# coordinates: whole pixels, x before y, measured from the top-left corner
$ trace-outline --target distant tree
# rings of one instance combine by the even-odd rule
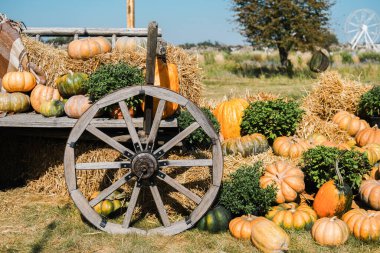
[[[57,46],[64,45],[69,43],[74,40],[73,36],[67,37],[68,36],[65,36],[61,37],[57,37],[51,38],[47,40],[46,39],[46,43],[49,43],[55,45],[53,46]]]
[[[296,48],[300,50],[308,49],[315,45],[322,46],[328,32],[329,8],[335,3],[331,0],[232,0],[232,8],[235,13],[235,19],[241,26],[241,33],[253,46],[270,46],[278,48],[282,66],[288,69],[292,68],[290,61],[288,59],[288,54],[291,48]]]
[[[325,34],[323,42],[321,44],[322,47],[327,48],[328,48],[333,45],[338,45],[339,43],[338,38],[337,40],[336,34],[330,31],[329,31]]]

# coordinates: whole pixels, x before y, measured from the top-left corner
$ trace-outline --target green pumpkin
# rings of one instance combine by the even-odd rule
[[[65,98],[68,98],[74,95],[82,95],[86,93],[85,81],[88,80],[88,75],[84,73],[76,72],[71,72],[69,73],[64,75],[56,79],[56,82],[55,82],[61,96]]]
[[[48,117],[58,117],[63,115],[64,113],[64,104],[62,101],[56,100],[53,100],[49,101],[44,101],[41,103],[40,112],[43,116]]]
[[[255,155],[266,151],[269,149],[269,145],[267,140],[265,136],[261,134],[257,133],[253,133],[255,134],[247,135],[242,137],[232,138],[225,140],[222,144],[222,150],[224,155],[235,155],[239,153],[244,157],[250,156],[251,155]]]
[[[197,224],[197,228],[201,230],[210,231],[208,232],[215,233],[225,231],[228,229],[228,226],[231,219],[231,214],[227,209],[222,206],[218,206],[208,211],[205,216],[203,216]]]
[[[14,113],[20,112],[24,112],[30,109],[30,99],[28,95],[18,92],[14,92],[16,93],[0,93],[0,111],[5,112],[16,112]]]

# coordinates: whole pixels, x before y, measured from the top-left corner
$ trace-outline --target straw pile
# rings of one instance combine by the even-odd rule
[[[52,46],[35,40],[27,36],[22,36],[22,40],[28,52],[29,60],[35,63],[47,73],[47,86],[55,86],[54,81],[58,76],[65,74],[70,70],[74,72],[83,72],[89,74],[93,72],[103,64],[110,64],[120,62],[124,62],[130,65],[145,69],[146,51],[142,50],[136,51],[129,51],[121,53],[116,51],[110,53],[98,55],[87,60],[77,60],[69,58],[66,50],[55,48]],[[201,71],[198,66],[197,57],[187,54],[183,49],[169,45],[167,49],[167,58],[168,62],[178,65],[180,86],[180,94],[197,104],[199,103],[202,88],[201,81]]]

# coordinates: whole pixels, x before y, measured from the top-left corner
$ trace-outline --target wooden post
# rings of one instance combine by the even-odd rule
[[[134,0],[127,0],[127,28],[135,28],[135,7]]]

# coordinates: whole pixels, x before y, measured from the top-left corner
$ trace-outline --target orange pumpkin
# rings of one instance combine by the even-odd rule
[[[363,176],[364,179],[369,180],[369,179],[380,180],[380,163],[379,165],[378,163],[374,165],[371,169],[371,171],[367,174]]]
[[[270,219],[276,224],[286,229],[294,229],[298,230],[303,229],[310,229],[314,223],[317,219],[317,215],[312,208],[305,204],[299,205],[295,203],[284,203],[274,207],[267,213],[266,218]]]
[[[111,118],[118,119],[122,119],[124,118],[122,112],[121,113],[121,108],[117,105],[116,104],[109,107],[109,111],[108,111]],[[130,108],[129,109],[129,113],[131,117],[133,117],[135,113],[134,109],[132,107]]]
[[[366,241],[379,241],[380,237],[380,211],[375,211],[369,210],[367,211],[363,209],[352,209],[342,216],[342,220],[347,224],[349,228],[351,233],[358,239]]]
[[[110,43],[106,38],[102,37],[95,37],[91,38],[87,38],[76,40],[73,41],[69,43],[68,48],[68,56],[74,59],[87,59],[92,57],[98,54],[106,53],[111,51],[112,47]]]
[[[274,141],[273,146],[273,150],[275,154],[280,156],[292,158],[297,158],[301,156],[303,152],[308,150],[310,147],[309,143],[305,140],[294,137],[289,137],[283,136],[281,137],[277,137]]]
[[[41,102],[45,101],[58,100],[62,100],[62,98],[59,93],[58,89],[54,89],[53,87],[44,86],[46,85],[37,84],[31,93],[30,100],[31,100],[31,104],[34,110],[38,113],[40,113]]]
[[[27,71],[16,71],[12,72],[9,72],[4,75],[2,81],[2,85],[5,90],[9,92],[28,92],[32,90],[35,86],[36,84],[36,80],[33,74]]]
[[[380,144],[372,143],[368,144],[367,145],[360,148],[357,148],[355,149],[363,153],[366,153],[370,164],[373,165],[380,160]]]
[[[249,216],[244,215],[243,216],[232,219],[229,224],[229,229],[232,235],[233,236],[238,239],[242,239],[246,240],[251,238],[251,232],[252,226],[256,221],[257,217],[256,216],[248,215]]]
[[[372,128],[367,128],[357,133],[355,139],[358,145],[361,147],[366,145],[372,143],[380,144],[380,130],[379,130],[377,125],[376,125]]]
[[[306,139],[309,141],[310,145],[314,146],[323,145],[321,144],[325,142],[328,141],[327,137],[321,134],[315,133],[313,134],[312,134]]]
[[[334,216],[335,217],[329,218],[322,218],[317,220],[314,224],[311,231],[312,236],[315,241],[319,244],[323,246],[336,246],[344,244],[348,240],[350,233],[348,225],[343,221]]]
[[[352,114],[345,111],[341,111],[336,114],[332,119],[333,122],[337,124],[340,129],[348,132],[349,135],[354,136],[360,131],[366,128],[370,127],[368,123],[367,122]]]
[[[91,106],[91,102],[90,102],[89,98],[83,95],[77,95],[70,97],[65,104],[64,110],[67,115],[68,116],[72,118],[80,118],[85,111]]]
[[[375,210],[380,210],[380,180],[364,180],[361,185],[359,189],[359,193],[362,200],[368,205]]]
[[[28,95],[22,93],[16,92],[14,93],[0,93],[0,111],[3,112],[15,112],[15,113],[28,111],[30,107],[30,99]]]
[[[147,40],[146,38],[138,37],[130,37],[124,36],[119,38],[118,38],[115,45],[115,49],[120,52],[131,51],[136,51],[145,50],[147,44]]]
[[[242,121],[243,112],[250,104],[244,99],[239,98],[235,98],[221,103],[217,106],[213,112],[218,121],[220,125],[220,131],[224,139],[240,137],[240,125]]]
[[[294,201],[297,197],[299,193],[303,192],[305,188],[304,177],[303,171],[296,167],[292,164],[286,161],[279,161],[268,165],[265,169],[265,173],[260,179],[260,187],[265,188],[273,184],[277,187],[277,191],[276,202],[281,203]]]

